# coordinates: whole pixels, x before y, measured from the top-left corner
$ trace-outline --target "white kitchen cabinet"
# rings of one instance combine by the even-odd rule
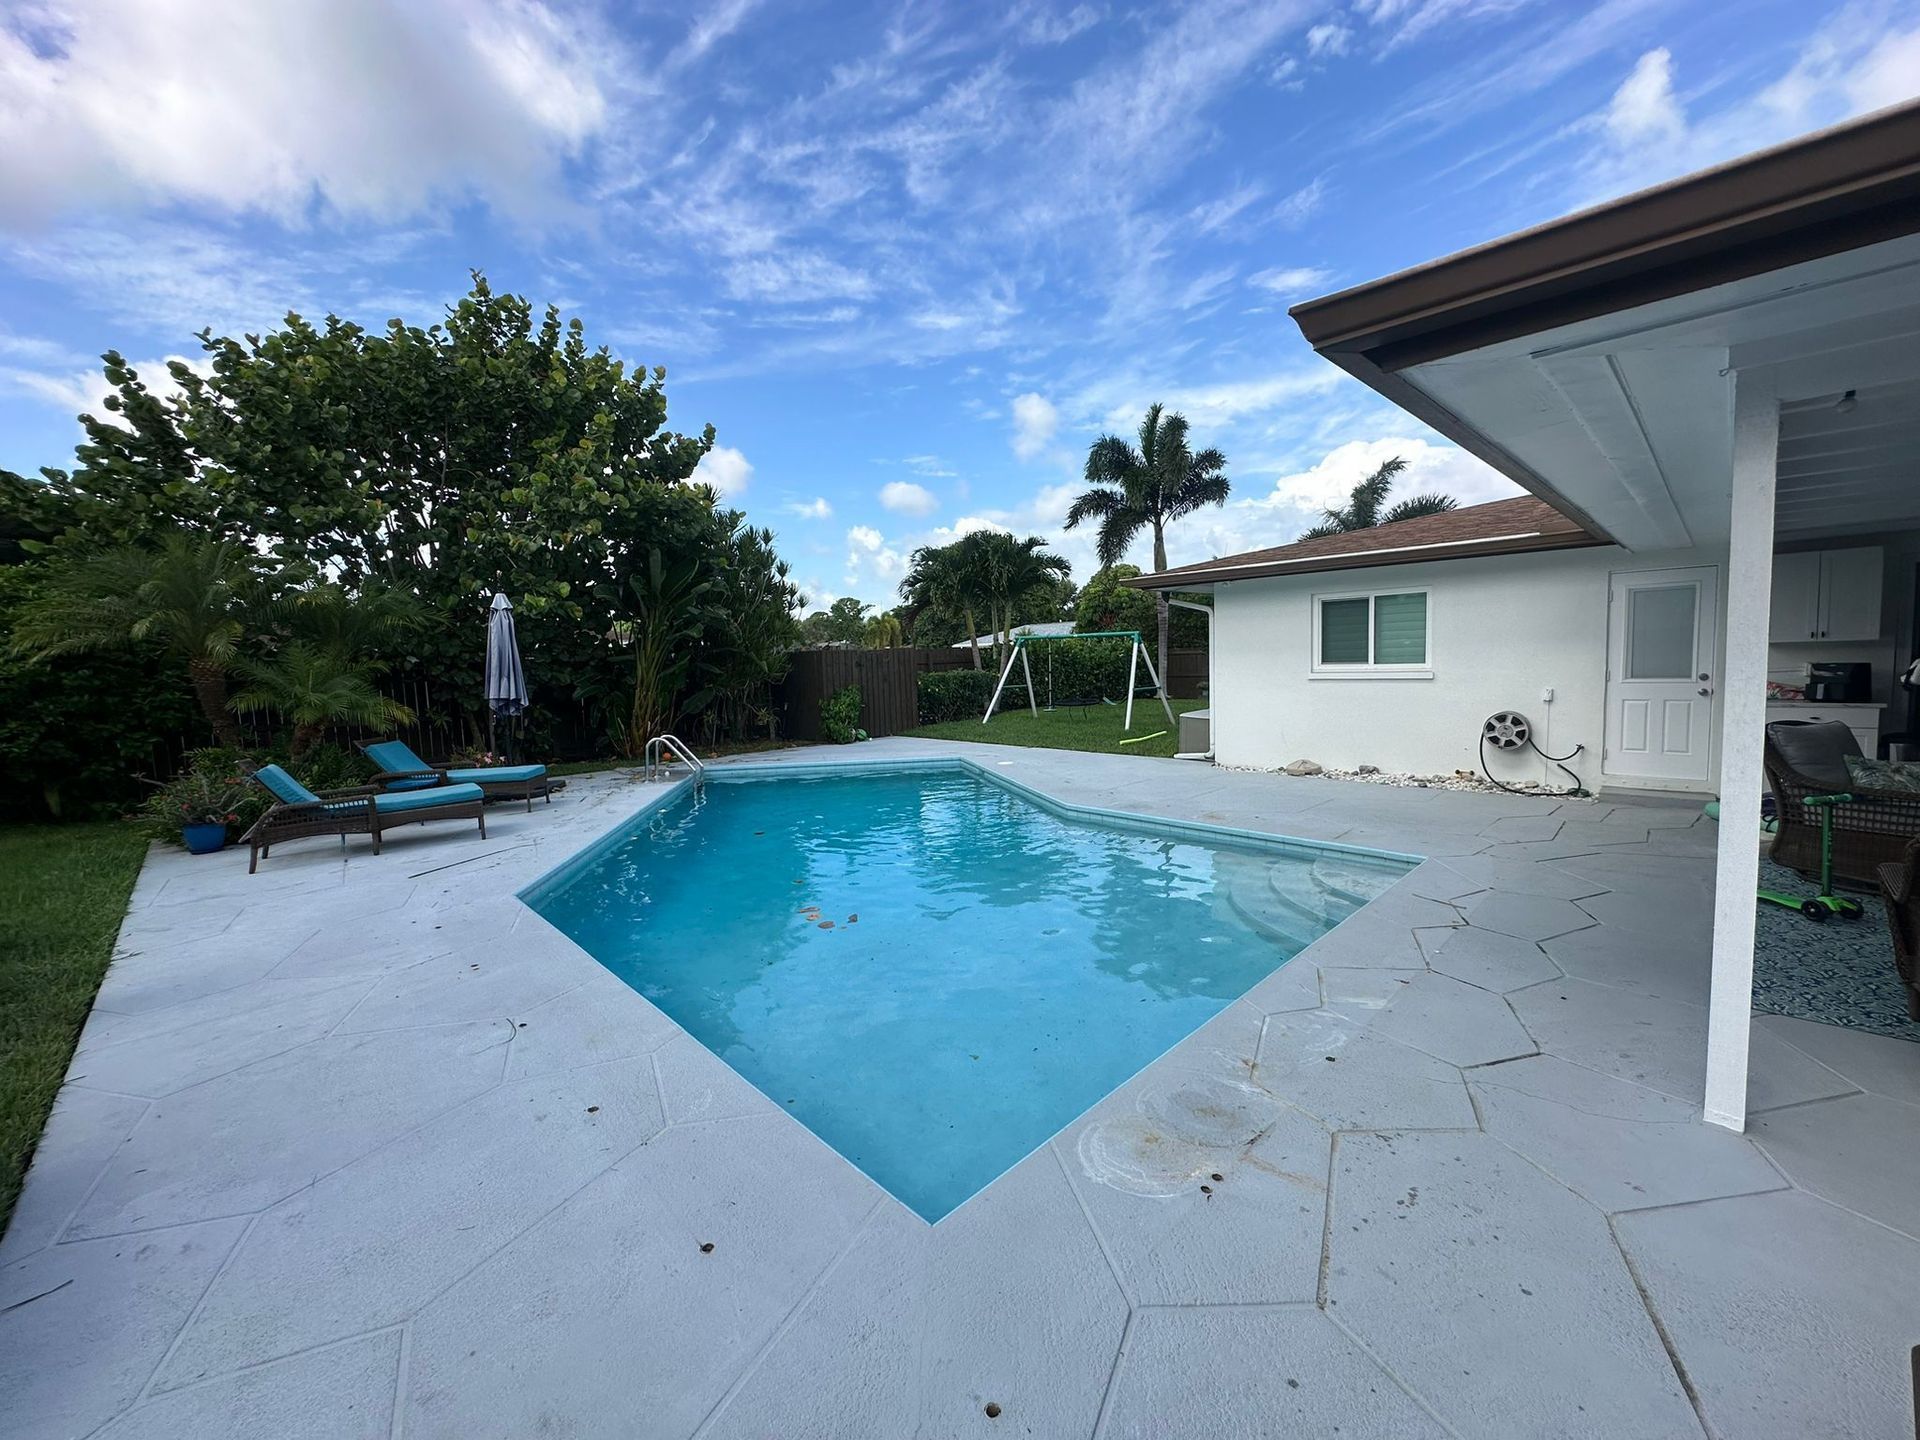
[[[1769,702],[1765,709],[1765,720],[1770,723],[1778,720],[1809,722],[1837,721],[1846,725],[1852,730],[1865,756],[1876,757],[1884,706],[1877,704],[1821,704],[1814,702]]]
[[[1770,639],[1776,643],[1803,641],[1867,641],[1882,638],[1881,612],[1884,559],[1882,547],[1851,547],[1843,549],[1800,551],[1775,555],[1773,569],[1773,590],[1770,613]]]

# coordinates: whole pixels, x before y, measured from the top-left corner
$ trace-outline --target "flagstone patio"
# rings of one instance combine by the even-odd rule
[[[961,753],[1066,802],[1414,852],[1428,861],[934,1227],[914,1216],[514,898],[516,891],[661,794],[620,774],[579,780],[551,806],[495,811],[486,840],[429,829],[365,841],[289,843],[248,877],[243,857],[154,852],[0,1255],[0,1426],[16,1436],[799,1437],[1574,1436],[1886,1436],[1912,1424],[1907,1352],[1920,1334],[1920,1050],[1908,1042],[1771,1016],[1754,1024],[1750,1136],[1700,1124],[1714,832],[1695,807],[1466,794],[1225,772],[1173,761],[894,740],[806,753],[808,763]]]

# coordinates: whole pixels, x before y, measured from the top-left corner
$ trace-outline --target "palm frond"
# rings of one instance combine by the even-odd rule
[[[1381,516],[1379,523],[1386,524],[1450,512],[1458,507],[1458,501],[1452,497],[1438,492],[1431,492],[1404,499],[1396,503]]]

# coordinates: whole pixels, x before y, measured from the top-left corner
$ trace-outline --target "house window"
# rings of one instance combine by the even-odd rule
[[[1383,672],[1403,673],[1426,672],[1429,662],[1428,594],[1424,590],[1315,597],[1314,672],[1322,673]]]

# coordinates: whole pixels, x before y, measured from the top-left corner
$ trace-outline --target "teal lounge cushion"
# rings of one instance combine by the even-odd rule
[[[476,784],[456,784],[423,789],[381,793],[372,797],[375,810],[384,815],[484,800],[483,792]],[[365,799],[349,799],[330,807],[349,811],[365,807]]]
[[[448,770],[449,779],[455,782],[466,782],[484,785],[491,783],[505,784],[530,782],[546,776],[546,766],[542,764],[469,768]]]
[[[1851,789],[1887,792],[1920,792],[1920,763],[1883,761],[1850,755],[1845,760]]]
[[[431,768],[403,741],[396,740],[367,744],[362,747],[365,754],[383,772],[421,771]]]
[[[254,777],[274,795],[276,799],[289,804],[314,803],[320,798],[298,781],[282,767],[276,764],[261,765],[254,773]]]

